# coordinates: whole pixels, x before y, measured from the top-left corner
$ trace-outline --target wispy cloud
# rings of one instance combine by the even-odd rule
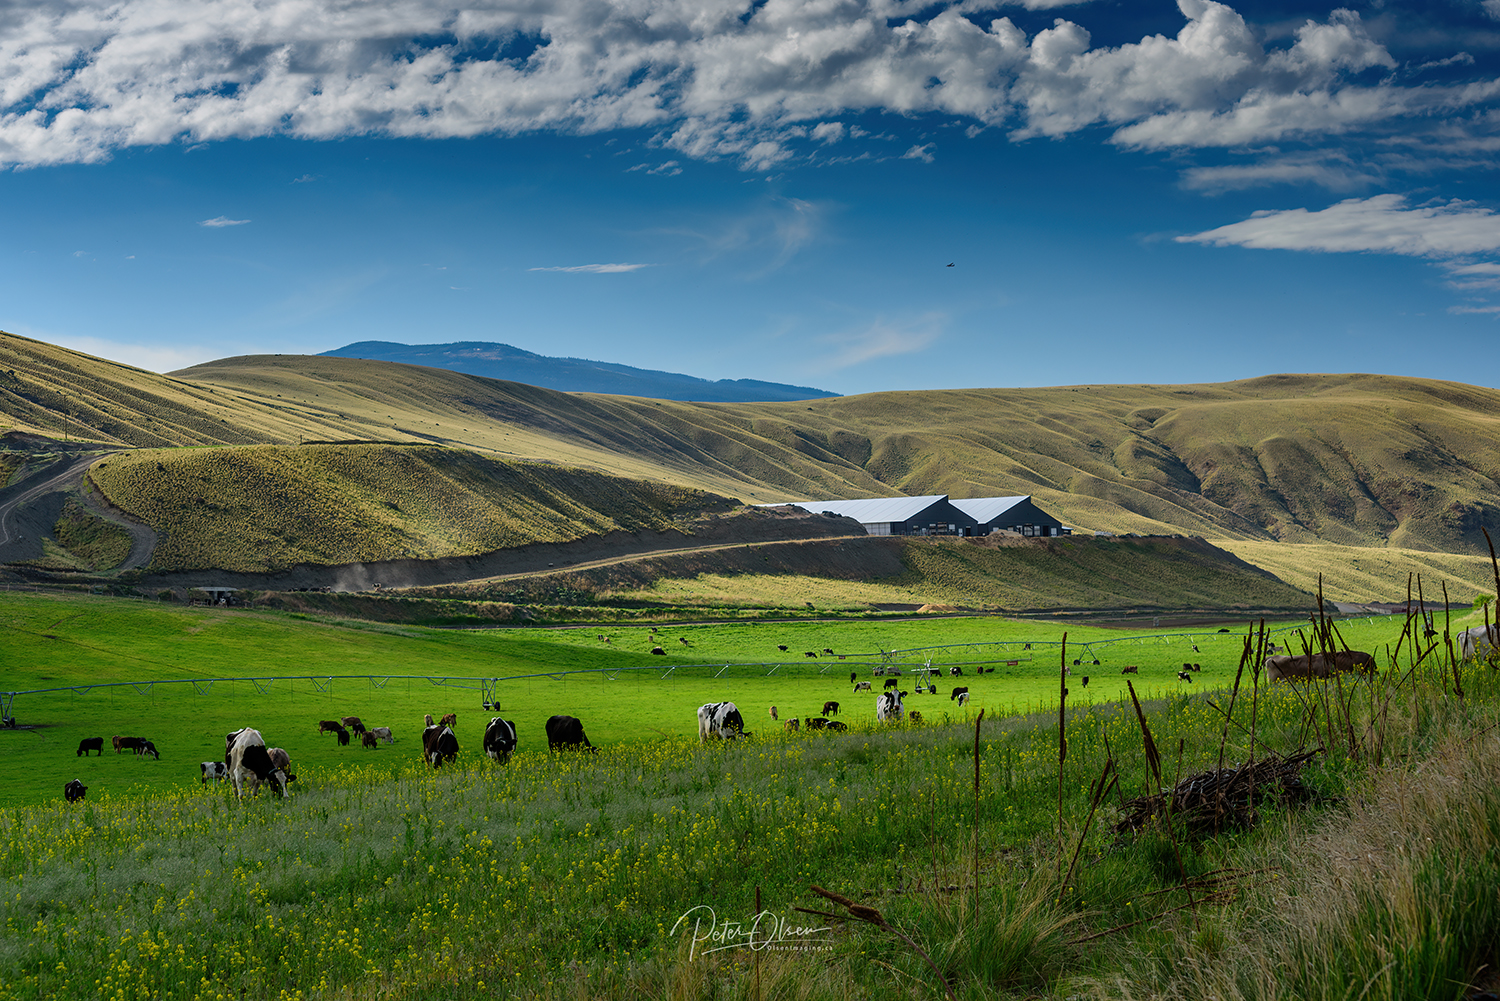
[[[933,143],[928,143],[921,145],[914,145],[901,155],[901,159],[916,159],[926,163],[930,163],[934,162],[934,157],[931,151],[935,144]]]
[[[608,264],[598,264],[567,266],[534,267],[527,270],[537,272],[591,273],[595,274],[618,273],[626,273],[653,266],[648,263],[612,263]]]
[[[40,334],[20,327],[17,332],[79,352],[158,373],[173,371],[220,357],[215,348],[223,345],[188,346],[184,348],[166,347],[155,344],[147,345],[116,341],[86,336],[72,336],[61,334]]]
[[[1432,258],[1450,258],[1500,250],[1500,217],[1493,211],[1470,202],[1454,201],[1409,207],[1402,195],[1385,194],[1363,199],[1348,199],[1322,210],[1293,209],[1255,211],[1249,219],[1194,234],[1176,237],[1179,242],[1192,242],[1223,246],[1329,252],[1376,252]]]
[[[235,220],[222,215],[213,218],[200,221],[199,225],[204,227],[215,228],[219,228],[243,225],[250,223],[250,219]]]
[[[1223,246],[1335,253],[1384,253],[1428,259],[1447,273],[1449,287],[1462,292],[1500,291],[1500,263],[1482,259],[1500,253],[1500,216],[1495,211],[1464,201],[1433,202],[1409,208],[1404,196],[1390,194],[1361,199],[1349,199],[1315,212],[1304,209],[1255,211],[1249,219],[1195,234],[1176,237],[1177,241]],[[1493,314],[1500,311],[1477,298],[1482,305],[1449,307],[1450,314]]]
[[[880,358],[920,352],[940,337],[949,320],[945,313],[930,312],[905,321],[877,320],[865,327],[824,336],[818,339],[832,350],[812,367],[822,372],[841,370]]]

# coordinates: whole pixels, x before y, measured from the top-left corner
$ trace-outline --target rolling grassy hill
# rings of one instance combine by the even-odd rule
[[[1500,392],[1460,384],[1372,375],[1284,375],[1211,385],[1062,387],[888,393],[791,403],[698,404],[558,392],[441,370],[333,357],[259,356],[225,359],[162,377],[10,335],[0,335],[0,402],[15,430],[126,446],[287,445],[311,440],[452,446],[445,459],[463,467],[465,452],[547,461],[759,502],[903,493],[1032,494],[1043,507],[1084,530],[1203,535],[1306,587],[1309,567],[1347,568],[1351,549],[1378,548],[1388,556],[1381,572],[1346,575],[1351,588],[1383,588],[1350,598],[1395,598],[1404,593],[1406,575],[1446,553],[1462,558],[1484,553],[1483,526],[1500,527],[1495,498],[1500,473]],[[166,533],[201,516],[192,499],[202,491],[164,500],[148,513]],[[331,554],[341,547],[302,537],[283,541],[288,553]],[[1444,571],[1465,582],[1484,581],[1483,564],[1461,561]],[[436,550],[390,535],[390,554]],[[345,522],[310,511],[301,532]]]

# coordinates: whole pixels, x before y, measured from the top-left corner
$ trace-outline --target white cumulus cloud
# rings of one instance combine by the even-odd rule
[[[1396,63],[1351,10],[1304,22],[1287,45],[1267,46],[1234,8],[1211,0],[1178,0],[1185,24],[1175,36],[1153,35],[1124,45],[1096,47],[1085,25],[1062,18],[1030,38],[1007,16],[983,21],[984,0],[958,0],[936,8],[909,0],[485,0],[398,0],[377,4],[339,0],[39,0],[0,7],[0,167],[98,161],[125,147],[280,135],[317,139],[369,134],[415,138],[650,128],[658,143],[686,157],[736,159],[746,170],[772,170],[818,145],[855,136],[834,119],[869,111],[947,116],[982,126],[1005,126],[1017,139],[1065,135],[1102,124],[1118,144],[1150,148],[1220,146],[1337,134],[1418,116],[1460,120],[1500,97],[1500,82],[1405,87],[1388,78]],[[1031,9],[1054,6],[1054,0],[1022,0]]]

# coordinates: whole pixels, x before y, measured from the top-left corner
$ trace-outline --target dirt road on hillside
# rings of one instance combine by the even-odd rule
[[[133,569],[146,565],[156,544],[157,534],[148,527],[132,521],[122,512],[104,503],[93,491],[84,489],[83,478],[88,468],[101,457],[101,452],[63,457],[0,491],[0,563],[38,559],[44,555],[43,538],[50,538],[68,496],[73,494],[92,513],[126,530],[131,535],[132,545],[126,560],[117,570]]]

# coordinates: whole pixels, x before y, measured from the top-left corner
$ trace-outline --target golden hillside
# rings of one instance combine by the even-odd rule
[[[1370,375],[1282,375],[1220,384],[1061,387],[884,393],[792,403],[700,404],[558,392],[441,370],[354,359],[306,356],[254,356],[226,359],[161,376],[0,333],[0,400],[13,430],[134,447],[275,444],[321,441],[443,445],[505,459],[542,460],[761,502],[890,494],[1033,494],[1041,505],[1082,530],[1196,535],[1253,548],[1259,566],[1295,568],[1299,584],[1326,557],[1346,565],[1348,547],[1475,555],[1486,553],[1481,526],[1500,527],[1495,501],[1500,463],[1500,392],[1455,383]],[[1404,579],[1401,558],[1381,576],[1387,597]],[[171,537],[171,520],[190,515],[191,506],[154,513]],[[1288,542],[1300,545],[1291,563],[1282,555]],[[422,552],[409,538],[395,550]]]

